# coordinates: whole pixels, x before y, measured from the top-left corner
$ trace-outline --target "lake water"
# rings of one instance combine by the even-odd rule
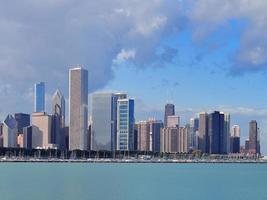
[[[156,200],[167,200],[171,199],[186,200],[267,200],[267,165],[263,164],[90,164],[42,163],[0,163],[0,200],[7,200],[76,200]]]

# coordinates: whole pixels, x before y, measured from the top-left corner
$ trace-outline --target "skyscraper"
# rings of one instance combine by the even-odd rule
[[[198,149],[202,151],[204,153],[209,153],[209,145],[208,128],[208,114],[206,113],[200,113],[199,116],[199,128],[198,145]]]
[[[183,153],[187,153],[188,151],[188,144],[189,132],[190,128],[189,130],[189,125],[188,125],[184,127],[179,127],[178,142],[178,152]]]
[[[58,88],[52,97],[52,114],[56,114],[56,115],[60,116],[60,126],[63,127],[65,126],[65,99],[63,95],[59,89]]]
[[[134,100],[132,99],[119,99],[117,103],[117,150],[127,150],[131,151],[134,150],[134,126],[135,122],[134,115]]]
[[[150,149],[150,124],[146,121],[142,121],[137,123],[138,137],[138,150],[141,151],[149,151]]]
[[[28,149],[32,149],[32,126],[27,126],[29,127],[24,127],[23,130],[23,140],[24,148]]]
[[[209,135],[210,149],[209,153],[212,154],[225,154],[227,153],[227,149],[225,149],[227,141],[227,137],[224,135],[226,134],[225,127],[225,117],[223,113],[216,111],[215,111],[209,115]]]
[[[260,143],[258,129],[258,125],[256,120],[253,120],[249,122],[249,153],[256,154],[260,154]]]
[[[64,131],[65,123],[65,99],[60,90],[56,90],[52,98],[52,105],[51,128],[52,128],[51,133],[51,143],[55,144],[59,147],[57,148],[64,149],[65,147],[65,135]]]
[[[88,124],[88,71],[80,67],[69,70],[69,102],[70,100],[69,107],[69,149],[72,150],[78,149],[81,150],[87,150],[88,136],[88,130],[87,132]]]
[[[0,147],[3,147],[3,124],[4,123],[0,122]]]
[[[233,125],[231,129],[230,145],[230,152],[233,153],[240,153],[240,126],[238,125]]]
[[[12,115],[8,115],[5,120],[4,120],[2,129],[3,133],[3,147],[10,148],[16,148],[17,146],[17,123],[15,119]]]
[[[160,146],[161,146],[160,150],[161,152],[174,153],[178,152],[179,148],[179,127],[165,127],[161,129]]]
[[[51,116],[44,112],[36,112],[32,114],[32,148],[40,148],[47,149],[51,143]]]
[[[39,82],[34,85],[34,112],[45,112],[45,83],[43,82]]]
[[[30,124],[30,115],[28,114],[20,113],[16,113],[15,116],[15,118],[17,122],[18,133],[21,134],[23,133],[23,128],[29,126]]]
[[[167,126],[165,127],[178,127],[180,124],[180,118],[181,117],[177,116],[171,115],[173,116],[168,116],[167,119]]]
[[[225,155],[226,154],[230,152],[230,138],[231,134],[230,127],[231,123],[230,125],[230,115],[229,113],[225,113],[221,112],[221,114],[224,114],[224,131],[222,141],[222,151]]]
[[[189,142],[188,147],[189,145],[189,150],[197,150],[198,148],[198,141],[199,125],[199,118],[191,118],[190,121],[190,126],[189,130],[190,128],[189,135]]]
[[[164,123],[164,126],[167,127],[167,120],[168,116],[172,116],[175,115],[175,108],[174,104],[166,104],[165,107]]]
[[[163,122],[160,120],[149,120],[150,132],[150,138],[151,136],[150,143],[150,151],[156,152],[160,152],[160,136],[161,130],[163,127]]]
[[[112,151],[116,150],[116,139],[117,141],[116,134],[117,126],[116,122],[117,110],[116,111],[117,105],[117,96],[111,93],[94,93],[92,96],[92,124],[91,128],[92,138],[92,147],[91,149],[96,151],[101,150],[105,150]]]

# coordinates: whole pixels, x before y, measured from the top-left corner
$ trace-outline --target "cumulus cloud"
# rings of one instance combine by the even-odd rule
[[[267,21],[267,14],[266,9],[267,5],[267,1],[259,0],[226,0],[222,1],[208,0],[199,0],[192,3],[192,10],[188,11],[188,16],[191,20],[194,29],[193,36],[195,40],[200,40],[208,36],[215,31],[225,29],[229,26],[231,20],[235,20],[244,21],[245,27],[241,34],[240,44],[233,58],[233,72],[238,73],[246,71],[258,71],[266,68],[267,64],[267,37],[266,33]]]
[[[161,55],[156,54],[156,49],[161,46],[161,39],[171,34],[178,33],[181,28],[181,22],[180,2],[173,1],[155,0],[144,1],[138,0],[117,0],[111,1],[107,0],[89,1],[84,0],[78,1],[69,0],[63,1],[54,1],[50,0],[46,1],[24,0],[12,2],[0,0],[1,5],[0,10],[0,85],[7,84],[14,88],[16,92],[13,97],[0,96],[0,100],[4,107],[11,107],[11,103],[6,100],[10,98],[15,99],[15,105],[22,104],[26,108],[32,108],[26,100],[21,100],[20,96],[27,96],[28,91],[35,81],[45,81],[49,93],[53,93],[56,87],[60,87],[64,93],[67,93],[68,69],[72,65],[80,64],[89,70],[89,93],[104,86],[113,78],[113,61],[119,63],[130,59],[137,67],[142,67],[161,59]]]
[[[128,50],[122,49],[121,52],[118,53],[116,57],[117,58],[113,60],[113,63],[116,64],[120,64],[130,59],[134,59],[135,57],[136,51],[133,49]]]

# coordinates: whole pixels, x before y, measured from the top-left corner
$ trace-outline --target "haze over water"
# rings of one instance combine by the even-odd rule
[[[252,199],[256,200],[267,199],[267,165],[263,164],[73,164],[59,163],[61,164],[47,163],[34,164],[28,163],[23,164],[9,163],[2,163],[0,166],[0,189],[1,199],[6,200],[44,200],[48,199],[61,200],[78,200],[82,199],[99,200],[125,200],[154,199],[152,200],[170,199],[191,200],[195,199],[202,200],[223,200],[227,199],[244,200],[248,200]]]

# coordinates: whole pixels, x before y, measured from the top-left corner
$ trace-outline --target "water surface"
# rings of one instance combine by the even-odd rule
[[[263,164],[104,164],[52,163],[0,163],[0,190],[1,200],[45,200],[49,199],[58,200],[82,200],[86,199],[93,200],[160,200],[164,199],[195,200],[224,200],[228,199],[239,200],[267,200],[267,165]]]

